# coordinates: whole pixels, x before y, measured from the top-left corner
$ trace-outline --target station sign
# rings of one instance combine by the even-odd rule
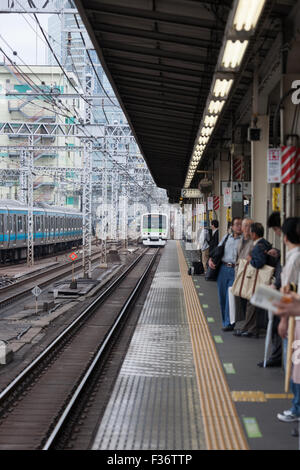
[[[200,190],[195,188],[183,188],[181,191],[181,196],[184,198],[198,198],[202,197],[202,194]]]
[[[251,182],[247,181],[248,182],[242,181],[235,181],[231,182],[225,181],[221,181],[221,193],[224,197],[225,192],[225,188],[229,187],[227,185],[232,186],[232,191],[235,192],[243,192],[244,195],[251,195]]]

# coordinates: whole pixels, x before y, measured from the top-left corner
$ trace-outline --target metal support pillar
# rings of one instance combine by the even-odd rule
[[[20,164],[19,185],[19,201],[25,205],[26,205],[27,201],[27,189],[28,191],[27,184],[27,174],[26,169],[27,153],[25,149],[22,149],[20,155]]]
[[[91,252],[92,230],[91,216],[92,206],[92,141],[84,141],[83,162],[83,199],[82,203],[83,217],[83,255],[82,259],[83,263],[83,278],[91,278]]]
[[[25,167],[27,174],[27,192],[28,214],[28,220],[27,237],[28,235],[27,244],[27,266],[34,266],[34,248],[33,215],[33,149],[33,136],[29,136],[29,149],[26,153],[26,159],[27,161]]]
[[[128,200],[126,192],[126,183],[122,185],[122,218],[121,235],[123,243],[123,248],[126,249],[128,248],[128,236],[127,232],[128,226]]]
[[[118,173],[114,171],[111,174],[111,212],[110,225],[110,229],[111,239],[113,240],[117,240],[117,193],[118,189],[117,185],[118,179]]]
[[[108,222],[107,199],[107,158],[106,139],[104,145],[103,159],[102,188],[102,222],[101,226],[102,240],[101,248],[100,267],[107,268],[107,226]]]

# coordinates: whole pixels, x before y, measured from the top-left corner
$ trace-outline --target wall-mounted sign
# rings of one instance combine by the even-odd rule
[[[243,194],[248,196],[249,195],[250,197],[251,193],[251,182],[245,182],[241,183],[243,184]]]
[[[280,202],[280,188],[272,188],[272,210],[275,211],[280,211],[281,207]]]
[[[226,207],[230,207],[232,203],[232,194],[231,187],[225,187],[224,190],[224,206]]]
[[[224,197],[225,192],[225,188],[227,188],[229,183],[230,186],[232,186],[232,190],[236,192],[240,192],[242,191],[244,195],[251,195],[251,182],[247,181],[248,182],[236,181],[232,182],[222,181],[221,184],[221,193]]]
[[[202,197],[202,194],[199,189],[193,188],[189,188],[185,189],[185,188],[181,190],[181,196],[184,198],[198,198]]]
[[[268,149],[267,168],[268,179],[268,183],[280,183],[281,179],[281,149],[279,148],[274,148],[272,149]]]
[[[242,202],[243,200],[243,192],[239,192],[235,191],[233,192],[232,193],[232,202]]]
[[[235,192],[242,192],[243,190],[243,183],[240,181],[236,181],[238,182],[232,182],[232,191]]]

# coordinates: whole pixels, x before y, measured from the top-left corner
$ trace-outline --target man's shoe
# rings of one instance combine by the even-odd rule
[[[241,336],[244,337],[248,337],[248,338],[256,336],[252,333],[247,331],[245,331],[241,333]]]
[[[239,329],[235,330],[234,329],[233,335],[236,336],[241,336],[242,332],[242,330],[237,330]]]
[[[222,331],[226,332],[231,331],[235,330],[234,329],[234,324],[230,325],[227,326],[222,328]]]
[[[266,367],[281,367],[282,363],[281,360],[267,360],[266,363]],[[260,367],[264,367],[264,361],[262,361],[257,364]]]
[[[277,417],[280,421],[288,423],[291,422],[295,422],[300,421],[300,416],[297,416],[294,414],[289,410],[285,411],[282,414],[280,413],[277,414]]]

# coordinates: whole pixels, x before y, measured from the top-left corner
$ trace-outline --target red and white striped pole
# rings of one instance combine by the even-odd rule
[[[296,183],[300,173],[299,168],[299,149],[294,146],[281,146],[281,184],[292,184]]]
[[[233,159],[233,181],[242,181],[244,178],[244,157],[242,156],[238,156]]]

